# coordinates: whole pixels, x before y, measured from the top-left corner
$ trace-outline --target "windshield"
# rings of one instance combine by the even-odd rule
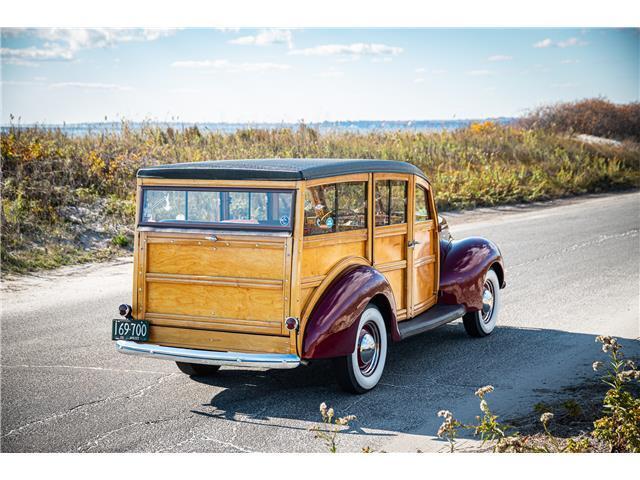
[[[291,230],[292,224],[292,207],[293,191],[285,191],[250,189],[188,189],[144,188],[141,217],[141,224],[170,226],[172,225],[200,227],[213,226],[217,228],[243,228]]]

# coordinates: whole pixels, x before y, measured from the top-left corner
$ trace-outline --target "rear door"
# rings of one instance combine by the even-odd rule
[[[138,318],[149,320],[153,325],[276,335],[284,334],[283,321],[286,315],[286,302],[290,267],[286,264],[287,254],[290,249],[290,237],[266,236],[246,236],[226,233],[213,235],[184,232],[176,233],[157,231],[141,232],[140,253],[142,275],[138,300]]]
[[[152,186],[142,188],[137,242],[135,316],[151,323],[151,341],[176,346],[247,350],[258,349],[259,335],[288,336],[283,321],[289,314],[294,191],[290,190],[234,187],[190,187]]]
[[[373,266],[384,275],[391,287],[396,305],[396,314],[399,322],[410,318],[409,309],[410,256],[410,250],[408,244],[410,237],[410,221],[408,203],[410,191],[410,175],[400,174],[374,173],[373,208]]]

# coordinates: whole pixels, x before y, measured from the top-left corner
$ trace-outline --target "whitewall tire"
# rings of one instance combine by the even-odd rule
[[[387,334],[384,319],[381,313],[375,305],[371,304],[364,310],[359,320],[353,354],[335,359],[334,364],[339,384],[344,390],[354,393],[364,393],[374,388],[378,383],[382,375],[386,361],[387,351]]]
[[[495,271],[491,268],[487,273],[484,280],[483,287],[482,309],[478,311],[466,313],[463,318],[463,322],[466,332],[473,337],[483,337],[491,334],[495,327],[500,310],[501,304],[501,293],[499,280]]]

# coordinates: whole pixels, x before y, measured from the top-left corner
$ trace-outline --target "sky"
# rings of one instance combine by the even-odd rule
[[[599,96],[620,103],[640,100],[640,29],[209,29],[1,29],[1,122],[42,123],[70,123],[130,120],[205,122],[307,122],[347,120],[438,120],[517,116],[541,104]]]

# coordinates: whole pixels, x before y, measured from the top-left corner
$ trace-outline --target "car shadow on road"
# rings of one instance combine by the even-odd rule
[[[352,414],[358,417],[347,434],[392,436],[399,432],[414,432],[432,424],[433,436],[441,420],[436,415],[437,410],[457,408],[456,414],[468,415],[462,421],[472,421],[479,412],[475,389],[491,383],[496,389],[489,399],[491,406],[513,412],[514,403],[524,414],[532,412],[534,402],[525,405],[516,400],[552,392],[557,387],[570,385],[589,375],[596,375],[590,370],[591,361],[604,359],[593,334],[572,333],[558,330],[498,327],[491,336],[480,339],[467,337],[460,321],[390,346],[384,373],[379,385],[366,395],[353,395],[341,391],[335,381],[331,361],[320,361],[292,370],[252,370],[236,368],[223,368],[213,377],[191,377],[195,381],[218,388],[210,401],[191,411],[195,414],[210,418],[300,430],[306,430],[309,426],[295,422],[282,423],[279,419],[298,420],[302,422],[320,422],[319,403],[325,402],[334,408],[338,416]],[[640,342],[633,339],[619,339],[631,357],[640,355]]]

